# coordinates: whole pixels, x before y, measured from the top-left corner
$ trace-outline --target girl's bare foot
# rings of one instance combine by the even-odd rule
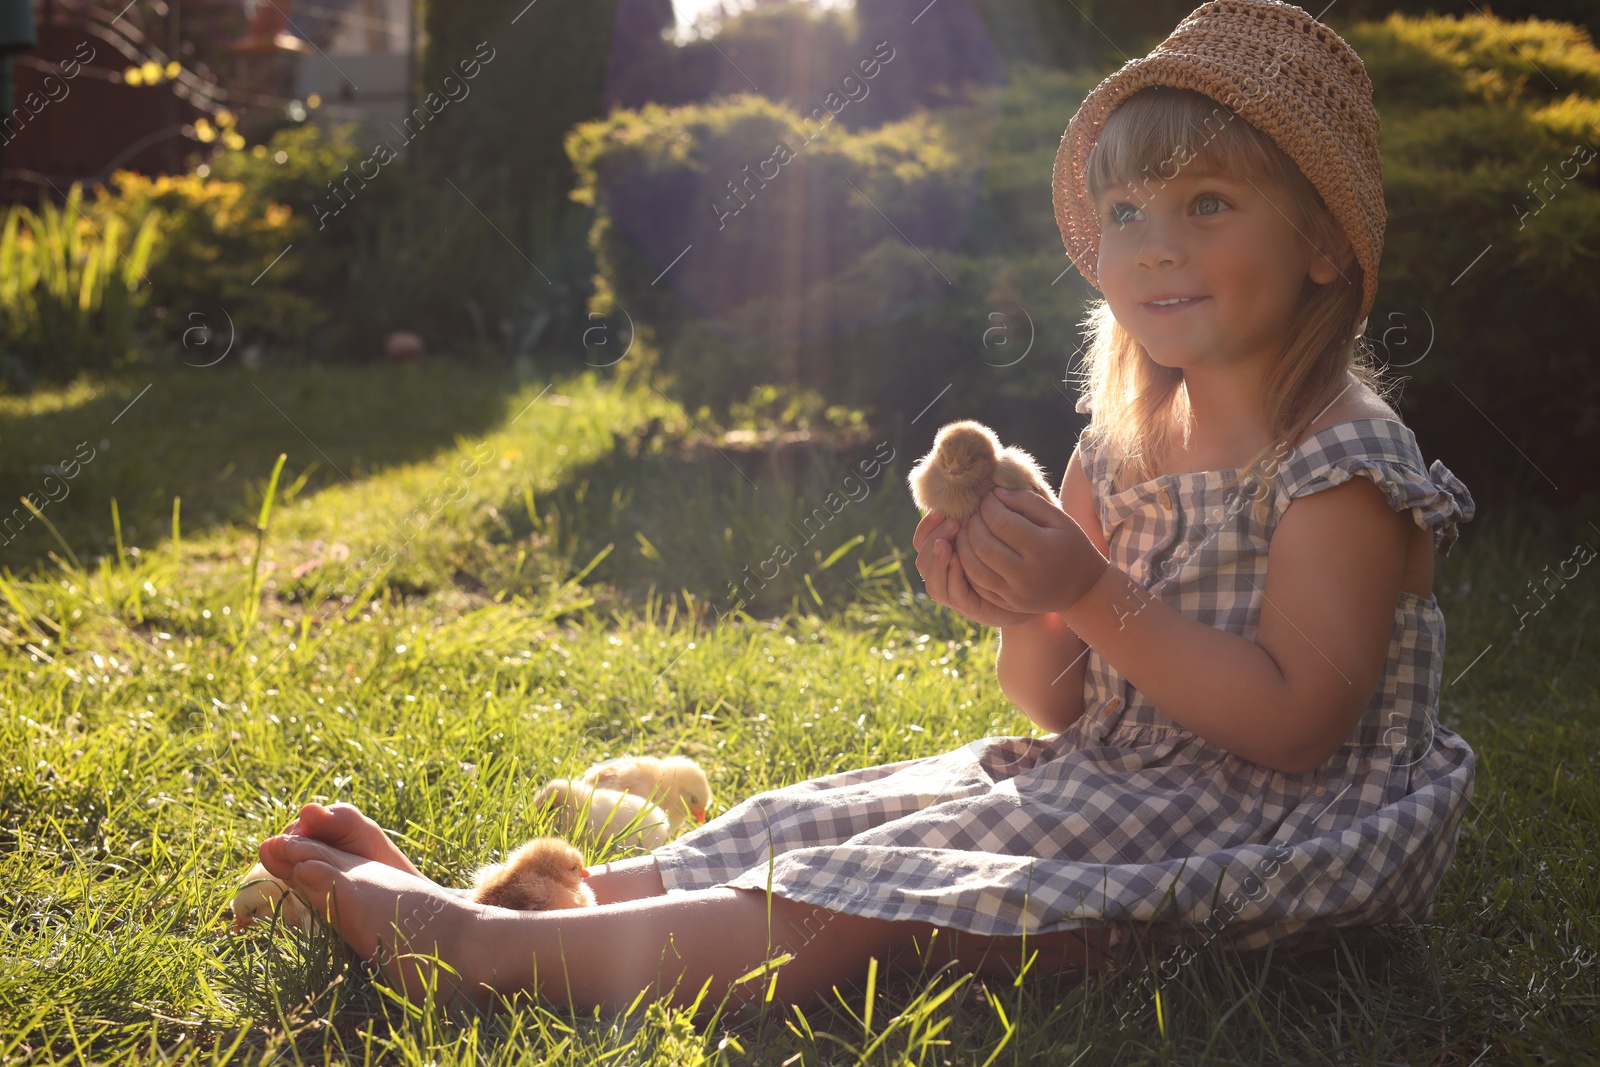
[[[361,813],[354,805],[339,802],[327,807],[313,802],[303,806],[297,818],[284,829],[283,834],[302,836],[322,842],[340,851],[365,859],[381,863],[420,878],[424,876],[398,848],[375,821]]]
[[[283,834],[314,839],[346,853],[387,865],[420,878],[425,877],[398,848],[380,826],[350,803],[341,802],[328,806],[312,803],[303,806],[298,817],[285,827]],[[646,856],[612,861],[595,867],[590,883],[600,903],[606,903],[662,894],[664,890],[653,857]],[[463,896],[470,895],[470,888],[450,888],[450,892]]]
[[[308,835],[271,837],[260,846],[260,858],[270,872],[290,885],[357,954],[414,1003],[422,1003],[430,986],[439,1005],[468,1001],[485,1007],[494,998],[479,968],[490,953],[474,939],[486,909],[380,858],[344,852]]]

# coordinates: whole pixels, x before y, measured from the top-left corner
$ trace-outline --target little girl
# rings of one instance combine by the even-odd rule
[[[1090,92],[1063,135],[1053,182],[1056,215],[1070,259],[1100,292],[1080,411],[1093,416],[1068,462],[1057,507],[1030,494],[998,490],[962,525],[931,512],[916,527],[917,566],[933,599],[980,623],[1000,627],[999,686],[1050,737],[989,737],[943,755],[835,774],[759,795],[648,857],[610,864],[590,877],[598,907],[544,914],[477,906],[427,881],[354,807],[309,805],[260,855],[414,998],[434,978],[476,1001],[531,987],[577,1006],[627,1007],[641,991],[708,1005],[762,996],[767,982],[735,980],[777,959],[777,999],[796,1000],[866,975],[869,962],[1007,964],[1038,948],[1049,965],[1082,965],[1118,953],[1133,925],[1191,944],[1219,938],[1239,949],[1315,940],[1336,927],[1428,917],[1473,786],[1474,752],[1436,719],[1445,625],[1431,589],[1433,554],[1446,554],[1475,507],[1465,487],[1439,462],[1426,466],[1412,433],[1377,395],[1359,343],[1374,296],[1385,218],[1371,86],[1361,61],[1341,38],[1297,7],[1271,0],[1218,0],[1196,9],[1151,55],[1128,63]]]

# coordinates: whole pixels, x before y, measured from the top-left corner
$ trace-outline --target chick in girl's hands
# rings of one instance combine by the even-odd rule
[[[558,910],[592,906],[596,903],[593,892],[584,881],[589,873],[577,848],[561,838],[538,837],[522,845],[502,863],[484,865],[475,872],[471,899],[478,903],[516,910]]]
[[[640,846],[646,849],[655,849],[669,840],[669,819],[661,809],[644,798],[613,789],[594,787],[584,782],[557,778],[539,790],[533,801],[538,809],[556,808],[556,823],[563,834],[574,835],[597,848],[609,843]]]
[[[691,759],[684,756],[655,757],[633,756],[615,759],[592,767],[585,773],[583,781],[591,786],[619,790],[651,800],[665,811],[673,835],[679,831],[687,817],[693,817],[697,823],[704,823],[712,796],[706,773]]]
[[[924,512],[936,511],[962,522],[977,511],[985,496],[996,487],[1031,491],[1050,501],[1055,498],[1040,467],[1027,452],[1013,447],[1002,447],[996,434],[986,426],[973,420],[959,420],[939,429],[930,451],[913,469],[908,477],[914,501]]]
[[[932,599],[984,625],[1003,626],[1026,623],[1039,614],[1073,604],[1103,574],[1109,563],[1063,508],[1032,457],[1018,448],[1001,448],[995,434],[980,423],[964,420],[941,427],[931,451],[908,476],[915,501],[926,512],[913,537],[918,569]],[[992,494],[996,506],[984,504]]]

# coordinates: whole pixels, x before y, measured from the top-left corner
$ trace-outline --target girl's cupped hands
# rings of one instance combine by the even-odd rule
[[[912,547],[918,553],[915,564],[930,597],[936,602],[981,625],[997,627],[1026,624],[1036,618],[1038,613],[1023,613],[1005,609],[986,599],[972,588],[953,546],[964,540],[962,522],[934,510],[924,516],[913,533]],[[978,520],[973,516],[966,521],[966,526]]]
[[[1111,564],[1071,517],[1056,504],[1028,491],[998,488],[985,497],[978,511],[964,523],[957,547],[958,561],[977,596],[1005,611],[1032,615],[1066,610],[1076,603],[1099,579]]]

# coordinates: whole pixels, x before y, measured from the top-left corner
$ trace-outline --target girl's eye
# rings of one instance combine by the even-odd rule
[[[1135,220],[1140,212],[1138,208],[1126,202],[1117,202],[1110,205],[1106,213],[1111,222],[1122,226]],[[1226,201],[1215,194],[1202,194],[1195,199],[1197,214],[1204,216],[1216,215],[1227,206]]]

